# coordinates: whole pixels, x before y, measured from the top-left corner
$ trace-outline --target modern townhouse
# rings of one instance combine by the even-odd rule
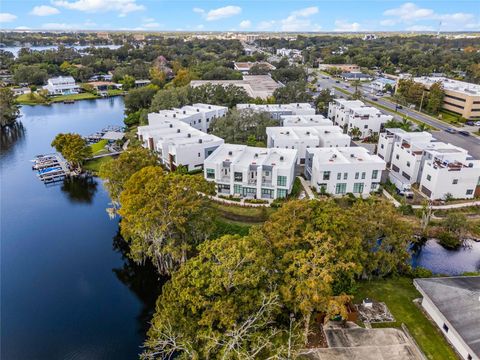
[[[376,107],[366,106],[362,101],[356,100],[335,99],[329,104],[328,117],[332,120],[334,124],[342,127],[347,134],[352,134],[356,131],[353,129],[358,129],[360,138],[365,138],[375,134],[379,134],[382,129],[384,124],[394,118],[390,115],[386,115],[382,113]]]
[[[333,125],[333,122],[322,115],[282,115],[280,121],[280,126],[296,126],[300,127],[305,126],[309,127],[310,126],[320,126]]]
[[[223,144],[219,147],[204,161],[204,173],[205,179],[216,183],[218,194],[230,195],[248,198],[267,199],[285,198],[291,192],[295,176],[295,166],[297,158],[297,150],[291,149],[280,149],[251,147],[244,145]]]
[[[427,132],[406,132],[401,129],[386,129],[385,133],[380,134],[377,150],[378,156],[384,159],[390,168],[389,179],[397,185],[402,184],[418,184],[421,192],[431,199],[441,199],[451,196],[455,198],[472,198],[480,194],[478,186],[480,179],[480,161],[473,159],[465,149],[449,144],[437,141]]]
[[[280,120],[282,116],[287,115],[315,115],[315,109],[308,103],[291,103],[289,104],[267,104],[263,105],[251,104],[237,104],[236,108],[241,111],[250,110],[256,112],[268,112],[273,119]]]
[[[144,147],[156,152],[164,166],[173,172],[178,166],[183,165],[190,171],[203,168],[204,160],[217,148],[224,143],[224,140],[216,136],[205,133],[175,118],[168,118],[160,119],[156,118],[154,125],[142,126],[138,127],[137,134]]]
[[[76,94],[79,92],[80,88],[75,82],[74,78],[70,76],[61,76],[57,77],[51,78],[47,80],[47,85],[42,87],[48,91],[49,95],[61,95]]]
[[[326,147],[346,147],[350,146],[351,138],[345,134],[339,126],[329,126],[293,127],[267,127],[266,131],[267,135],[267,148],[277,148],[294,149],[298,150],[298,161],[301,165],[305,163],[305,157],[307,149],[311,148]]]
[[[148,120],[150,125],[154,125],[158,122],[162,122],[163,120],[168,118],[177,119],[197,129],[206,133],[209,131],[209,126],[214,119],[225,116],[228,111],[228,107],[206,104],[197,103],[192,105],[183,106],[182,108],[176,108],[169,110],[162,110],[157,113],[152,113],[148,114]]]
[[[310,148],[306,150],[305,173],[307,180],[310,180],[312,185],[318,192],[331,194],[337,196],[341,196],[347,193],[352,193],[357,196],[368,197],[371,192],[378,190],[382,176],[382,172],[386,167],[386,162],[376,155],[370,154],[364,147],[340,147],[338,148]]]

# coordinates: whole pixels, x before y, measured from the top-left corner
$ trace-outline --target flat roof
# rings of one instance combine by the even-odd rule
[[[335,164],[350,164],[371,163],[386,164],[385,161],[376,155],[370,154],[367,149],[360,147],[337,147],[333,148],[327,147],[329,148],[307,148],[308,153],[314,154],[314,159],[317,163],[330,165]]]
[[[266,127],[266,133],[278,139],[309,139],[307,138],[315,139],[319,139],[325,137],[351,138],[347,134],[343,134],[343,130],[338,126],[333,125],[329,126],[322,126],[288,127]]]
[[[316,111],[309,103],[300,103],[278,104],[253,104],[247,103],[249,104],[236,104],[237,109],[251,109],[256,111],[275,112],[285,110],[307,110]]]
[[[473,96],[480,96],[480,85],[461,81],[447,78],[445,77],[431,77],[424,76],[418,77],[413,78],[414,81],[422,84],[429,88],[432,85],[437,82],[441,82],[443,86],[444,90],[453,91],[466,95]]]
[[[283,126],[324,126],[333,125],[333,122],[322,115],[281,115]]]
[[[454,328],[464,341],[477,356],[480,356],[480,276],[476,276],[466,277],[460,276],[458,277],[428,278],[416,279],[414,281],[425,297],[427,297]]]

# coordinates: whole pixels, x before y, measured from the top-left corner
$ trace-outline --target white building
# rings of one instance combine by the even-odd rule
[[[268,71],[271,71],[276,69],[276,67],[267,62],[234,62],[234,70],[240,71],[243,75],[248,75],[252,67],[256,65],[260,66],[260,67],[268,69]]]
[[[225,116],[228,111],[228,107],[206,104],[197,103],[192,105],[185,106],[181,108],[176,108],[169,110],[162,110],[157,113],[152,113],[148,114],[149,125],[154,125],[158,122],[162,123],[163,119],[177,119],[203,132],[208,132],[211,123],[213,119]]]
[[[58,76],[60,77],[51,78],[47,80],[47,85],[42,88],[48,90],[49,95],[61,95],[76,94],[79,92],[80,88],[75,82],[74,78],[70,76],[62,77],[64,76]]]
[[[298,150],[298,162],[302,165],[305,161],[306,152],[309,148],[328,147],[350,147],[351,139],[348,135],[344,134],[340,127],[331,125],[332,126],[314,126],[308,127],[304,126],[296,127],[266,127],[267,139],[267,148],[294,149]]]
[[[449,144],[437,141],[427,132],[407,132],[401,129],[387,129],[384,133],[380,134],[377,149],[377,154],[386,161],[390,169],[389,177],[396,184],[411,184],[418,183],[420,191],[431,199],[442,199],[450,195],[456,198],[472,198],[479,193],[478,187],[480,179],[480,161],[472,158],[465,149]]]
[[[459,276],[457,277],[427,278],[423,279],[414,279],[414,284],[416,288],[422,296],[422,306],[429,316],[438,327],[442,333],[459,354],[462,359],[469,360],[480,360],[480,276],[465,277]]]
[[[384,91],[387,85],[388,85],[393,89],[394,89],[396,85],[396,81],[391,79],[385,78],[378,78],[376,79],[370,83],[370,86],[373,90],[378,91]]]
[[[328,117],[332,120],[334,124],[342,127],[346,133],[350,133],[354,128],[358,128],[361,133],[360,138],[365,138],[380,133],[384,123],[389,121],[394,117],[381,113],[376,107],[366,106],[362,101],[356,100],[335,99],[329,104]]]
[[[284,198],[291,192],[295,176],[295,166],[297,158],[297,151],[292,149],[271,149],[252,147],[241,145],[224,144],[218,148],[204,161],[204,175],[207,181],[211,181],[217,183],[217,190],[219,194],[231,195],[249,198],[268,199]]]
[[[371,155],[364,147],[344,147],[342,148],[314,148],[306,150],[305,173],[306,178],[311,181],[312,186],[319,192],[324,192],[337,196],[341,196],[347,193],[352,193],[357,196],[367,197],[373,191],[377,190],[381,181],[382,171],[385,170],[386,165],[384,161],[376,155]]]
[[[281,126],[299,126],[297,127],[306,126],[324,126],[333,125],[333,122],[331,120],[327,119],[322,115],[281,115]]]
[[[162,119],[156,118],[153,124],[146,126],[139,126],[137,130],[137,134],[144,147],[149,148],[157,153],[161,161],[171,172],[181,165],[185,166],[190,171],[203,168],[204,160],[217,148],[224,143],[224,140],[216,136],[205,133],[175,118],[166,118]]]
[[[301,56],[301,50],[295,49],[294,49],[281,48],[276,50],[276,55],[280,56],[284,56],[288,57],[293,56]]]
[[[315,115],[315,109],[308,103],[292,103],[288,104],[264,104],[260,105],[254,104],[237,104],[236,108],[241,111],[244,110],[249,110],[257,112],[268,112],[273,119],[280,120],[282,116],[287,115]]]

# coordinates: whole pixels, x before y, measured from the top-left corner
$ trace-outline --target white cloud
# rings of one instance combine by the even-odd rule
[[[312,15],[317,14],[319,11],[318,7],[314,6],[313,7],[309,7],[295,11],[292,12],[291,15],[301,17],[308,17]]]
[[[241,21],[239,25],[241,27],[239,28],[245,29],[250,28],[252,24],[250,20],[244,20],[242,21]]]
[[[392,19],[383,19],[385,20],[380,21],[380,25],[385,26],[392,26],[397,24],[398,22],[396,20]]]
[[[70,10],[76,10],[86,12],[107,12],[109,11],[118,12],[122,17],[131,12],[143,10],[146,8],[144,6],[137,3],[137,0],[75,0],[71,1],[67,0],[52,0],[53,4],[60,7],[63,7]]]
[[[430,31],[434,31],[434,29],[432,26],[422,25],[414,25],[407,27],[406,30],[411,31],[419,32]]]
[[[53,15],[61,13],[60,12],[57,8],[46,5],[39,5],[41,6],[36,6],[32,9],[30,13],[31,15],[40,16],[48,16]]]
[[[143,27],[151,29],[154,28],[160,28],[161,26],[161,24],[157,22],[149,22],[144,24],[143,23]]]
[[[435,12],[431,9],[421,8],[413,3],[409,2],[401,5],[400,7],[386,10],[383,14],[386,16],[392,16],[397,17],[404,21],[411,21],[421,19],[430,18]]]
[[[11,22],[17,19],[17,16],[13,14],[9,13],[0,13],[0,23],[4,23]]]
[[[282,31],[318,31],[321,27],[317,24],[312,24],[309,17],[318,13],[318,7],[310,7],[302,9],[291,12],[287,18],[280,20],[281,28]]]
[[[276,22],[273,20],[269,21],[262,21],[257,25],[257,29],[261,31],[266,31],[272,29]]]
[[[204,9],[195,7],[194,9],[193,7],[193,12],[201,14],[204,14],[205,12],[205,10]]]
[[[45,23],[40,26],[44,29],[53,30],[78,30],[89,29],[98,28],[97,24],[89,20],[84,21],[86,22],[74,24],[76,23],[54,23],[56,22],[49,23]]]
[[[356,22],[350,23],[344,20],[335,20],[334,25],[335,23],[335,27],[334,31],[345,32],[355,32],[359,31],[361,27],[359,23]]]
[[[235,6],[229,5],[231,6],[227,6],[215,9],[210,10],[206,15],[206,20],[208,21],[212,21],[227,18],[236,15],[240,14],[242,10],[239,6]]]
[[[14,28],[16,29],[14,30],[30,30],[30,27],[24,26],[19,26]]]

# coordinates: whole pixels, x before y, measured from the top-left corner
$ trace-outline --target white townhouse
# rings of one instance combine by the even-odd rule
[[[366,106],[362,101],[356,100],[335,99],[329,104],[328,117],[332,120],[334,124],[342,127],[346,133],[350,133],[354,128],[358,128],[361,132],[360,138],[365,138],[375,134],[379,134],[384,124],[394,118],[390,115],[386,115],[382,113],[376,107]]]
[[[282,126],[299,126],[297,127],[306,126],[320,126],[333,125],[333,122],[322,115],[282,115],[280,121]]]
[[[48,79],[47,84],[42,88],[48,90],[49,95],[61,95],[76,94],[79,92],[80,88],[75,82],[74,78],[70,76],[61,76]]]
[[[211,122],[216,118],[225,116],[228,111],[228,107],[206,104],[197,103],[192,105],[183,106],[182,108],[176,108],[169,110],[162,110],[157,113],[152,113],[148,114],[148,120],[150,125],[154,125],[158,122],[162,122],[165,118],[177,119],[197,129],[206,133],[208,132]]]
[[[245,198],[269,199],[284,198],[291,192],[295,176],[295,166],[297,158],[297,150],[291,149],[280,149],[251,147],[244,145],[223,144],[219,147],[204,161],[204,173],[205,179],[216,183],[218,194],[239,196]]]
[[[380,135],[376,153],[388,163],[390,171],[389,176],[394,183],[413,184],[418,182],[420,191],[431,199],[444,199],[448,194],[456,198],[472,198],[480,193],[479,185],[480,177],[480,161],[472,158],[465,149],[449,144],[437,141],[427,132],[407,132],[401,129],[388,129]]]
[[[294,149],[298,150],[298,162],[304,165],[306,152],[309,148],[328,147],[350,147],[351,139],[348,135],[344,134],[341,128],[337,126],[329,125],[331,126],[312,126],[308,127],[304,126],[296,127],[266,127],[267,139],[267,148],[274,148]]]
[[[341,148],[321,148],[307,149],[305,167],[305,175],[318,192],[323,192],[337,196],[341,196],[347,193],[352,193],[357,196],[368,197],[370,192],[378,190],[382,176],[382,172],[386,167],[385,161],[375,155],[371,155],[364,147],[343,147]]]
[[[291,103],[289,104],[264,104],[260,105],[254,104],[237,104],[236,108],[241,111],[244,110],[250,110],[256,112],[268,112],[273,119],[280,120],[282,116],[287,115],[315,115],[315,108],[308,103]]]
[[[217,148],[224,143],[224,140],[216,136],[202,132],[177,119],[170,118],[166,118],[162,120],[157,119],[154,125],[143,126],[139,126],[137,130],[137,134],[144,147],[149,148],[157,153],[161,161],[169,170],[174,171],[178,166],[182,165],[187,167],[189,171],[203,168],[204,160]]]

